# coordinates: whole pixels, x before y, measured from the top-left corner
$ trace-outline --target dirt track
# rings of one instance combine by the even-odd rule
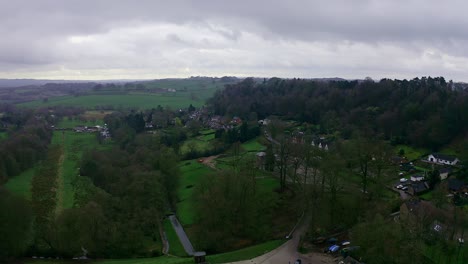
[[[202,162],[202,164],[203,164],[215,170],[217,170],[216,166],[216,162],[215,159],[220,155],[217,155],[213,156],[205,157],[201,158]]]

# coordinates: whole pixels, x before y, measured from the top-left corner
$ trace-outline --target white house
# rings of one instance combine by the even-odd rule
[[[424,180],[424,176],[420,175],[414,175],[412,176],[411,176],[410,180],[413,182],[417,182],[422,181]]]
[[[452,165],[456,165],[459,161],[459,159],[455,157],[441,154],[437,153],[433,153],[435,154],[430,154],[427,159],[428,162],[436,163],[437,164]]]

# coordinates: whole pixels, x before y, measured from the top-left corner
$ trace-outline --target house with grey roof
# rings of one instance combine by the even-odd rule
[[[456,165],[459,161],[459,159],[453,156],[437,153],[433,153],[428,156],[427,161],[432,163],[446,165],[452,165],[450,166]]]

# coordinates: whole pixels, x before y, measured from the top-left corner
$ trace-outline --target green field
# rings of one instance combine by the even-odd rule
[[[30,107],[41,107],[58,105],[73,106],[79,106],[89,108],[94,108],[97,106],[106,106],[106,109],[123,107],[124,108],[133,108],[148,109],[156,107],[160,105],[163,107],[168,106],[174,109],[185,108],[191,104],[194,106],[200,106],[218,90],[222,89],[227,84],[231,84],[240,81],[239,79],[228,80],[224,80],[213,78],[196,78],[178,79],[163,79],[137,82],[131,81],[125,84],[121,83],[113,86],[102,86],[84,90],[80,96],[71,95],[59,96],[55,96],[54,91],[45,90],[44,96],[48,99],[43,101],[43,97],[34,96],[30,96],[30,92],[37,92],[37,90],[26,87],[19,87],[13,91],[18,95],[24,95],[26,100],[34,100],[24,103],[19,103],[18,105]],[[22,101],[19,96],[14,102]],[[168,89],[174,89],[169,92]]]
[[[199,131],[199,134],[204,135],[214,134],[216,131],[213,129],[207,129]]]
[[[21,106],[30,107],[44,107],[60,105],[67,106],[83,107],[93,109],[98,106],[111,106],[114,108],[130,108],[147,109],[156,108],[159,104],[163,107],[167,106],[173,109],[184,108],[188,107],[191,104],[196,107],[204,105],[204,100],[192,100],[189,95],[181,93],[175,93],[168,95],[151,94],[99,94],[87,95],[75,97],[71,96],[54,97],[49,99],[47,103],[39,100],[18,104]]]
[[[252,139],[242,144],[242,147],[245,151],[250,152],[257,152],[266,150],[266,147],[259,143],[257,139]]]
[[[266,193],[271,193],[275,190],[279,189],[280,187],[279,179],[277,178],[270,177],[264,176],[266,178],[257,179],[256,181],[258,185],[260,191]]]
[[[196,151],[201,152],[209,150],[212,146],[209,141],[202,140],[191,138],[193,139],[191,139],[184,141],[183,145],[181,146],[180,151],[182,154],[186,154],[190,152],[191,150],[192,149]]]
[[[404,150],[404,155],[409,161],[420,159],[422,156],[427,154],[431,152],[430,151],[426,149],[416,148],[410,147],[412,146],[402,145],[399,145],[395,146],[395,153],[398,154],[401,148],[402,149]]]
[[[35,168],[34,167],[30,169],[29,169],[18,175],[8,180],[8,181],[4,186],[13,193],[14,193],[25,198],[29,200],[31,199],[31,184],[33,176],[35,172]]]
[[[179,187],[177,191],[178,198],[179,202],[177,204],[177,213],[179,221],[185,226],[193,224],[195,220],[195,211],[193,197],[192,197],[194,189],[203,177],[214,171],[203,164],[201,164],[194,160],[189,161],[184,161],[180,163],[181,176],[179,182]]]
[[[58,198],[59,196],[57,207],[58,207],[57,212],[59,212],[63,209],[73,207],[75,191],[73,186],[73,182],[78,173],[79,162],[84,151],[93,148],[103,149],[112,145],[109,141],[99,146],[95,133],[76,133],[72,131],[54,131],[52,140],[52,144],[56,144],[63,145],[64,149],[64,158],[59,170],[60,175],[59,176],[60,187],[58,191]]]
[[[187,255],[178,237],[169,220],[170,219],[165,219],[163,222],[164,231],[165,231],[169,245],[169,254],[182,257],[187,256]]]
[[[1,141],[7,138],[8,136],[7,132],[0,132],[0,141]]]
[[[57,124],[57,127],[62,128],[73,128],[77,126],[83,125],[88,126],[95,126],[97,125],[102,126],[104,125],[104,121],[98,119],[93,121],[87,120],[84,121],[77,118],[73,118],[65,117]]]

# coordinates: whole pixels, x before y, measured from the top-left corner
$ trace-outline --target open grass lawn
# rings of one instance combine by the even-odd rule
[[[57,125],[57,127],[62,128],[73,128],[77,126],[83,125],[88,126],[95,126],[97,125],[102,126],[104,125],[104,121],[101,119],[94,119],[94,121],[91,121],[91,119],[85,120],[80,120],[79,118],[75,118],[71,119],[67,117],[64,117]]]
[[[110,147],[112,143],[107,142],[99,146],[95,133],[76,133],[72,131],[55,131],[52,140],[52,144],[63,145],[64,149],[64,158],[59,170],[59,177],[60,187],[58,191],[59,202],[57,205],[58,209],[57,212],[59,212],[63,209],[73,207],[75,191],[73,186],[73,182],[78,173],[78,168],[81,157],[85,150],[94,148],[103,149]]]
[[[414,166],[415,169],[422,172],[427,172],[432,170],[424,167],[418,166]]]
[[[13,193],[23,197],[29,200],[31,199],[31,184],[33,176],[35,172],[35,167],[29,169],[18,175],[8,180],[4,186],[10,191]]]
[[[203,140],[195,139],[192,138],[185,141],[184,142],[180,149],[181,153],[184,154],[188,153],[193,149],[196,151],[202,152],[208,150],[212,147],[211,143],[208,141]]]
[[[257,139],[252,139],[242,144],[242,147],[245,151],[250,152],[256,152],[263,151],[267,148],[266,147],[259,143]]]
[[[209,134],[202,135],[197,137],[198,140],[205,141],[205,142],[208,141],[215,139],[215,134],[213,133]]]
[[[433,200],[432,199],[432,197],[433,191],[428,191],[430,192],[427,192],[421,195],[419,195],[419,197],[427,201]]]
[[[1,141],[7,138],[8,136],[7,132],[0,132],[0,141]]]
[[[169,254],[182,257],[188,256],[187,255],[172,225],[169,220],[170,219],[165,219],[163,223],[163,227],[167,237],[169,244]]]
[[[200,131],[199,130],[199,134],[204,135],[214,134],[216,131],[213,129],[205,129]]]
[[[149,109],[154,108],[160,105],[164,107],[168,106],[173,109],[184,108],[188,107],[191,104],[196,107],[202,106],[204,104],[204,100],[195,100],[191,98],[189,94],[176,93],[168,95],[152,94],[150,93],[146,94],[99,94],[79,96],[78,97],[70,96],[54,97],[49,99],[47,103],[39,100],[18,104],[21,106],[30,107],[43,107],[59,105],[68,106],[75,106],[84,107],[89,109],[93,109],[97,106],[111,106],[115,108],[128,108]]]
[[[266,178],[257,179],[257,183],[260,191],[263,192],[272,192],[279,189],[280,187],[280,183],[278,178],[268,177],[264,177]]]
[[[423,156],[429,154],[430,152],[428,149],[416,148],[406,145],[399,145],[395,146],[395,154],[398,154],[401,148],[402,149],[404,150],[404,156],[410,161],[419,159]]]
[[[193,193],[196,186],[201,181],[203,177],[213,172],[213,170],[204,165],[199,163],[195,160],[190,160],[188,161],[184,161],[180,163],[181,176],[179,180],[179,186],[177,192],[178,198],[177,209],[177,213],[179,221],[185,226],[193,224],[195,219],[195,210],[194,206]]]

